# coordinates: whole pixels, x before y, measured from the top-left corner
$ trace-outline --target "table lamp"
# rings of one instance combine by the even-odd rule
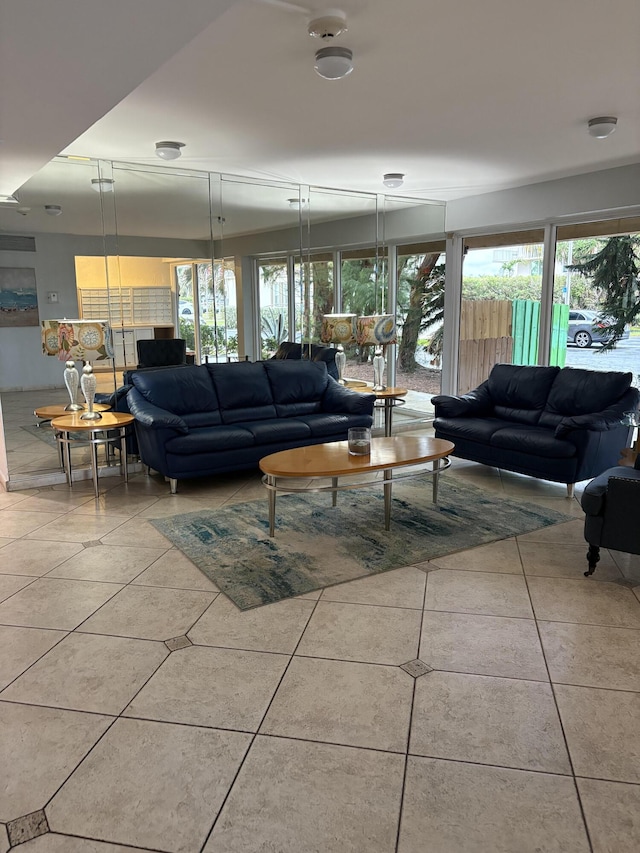
[[[323,343],[332,343],[337,345],[337,350],[335,360],[339,378],[339,383],[345,385],[343,375],[346,364],[346,356],[344,352],[344,344],[354,343],[356,339],[355,326],[356,314],[347,313],[343,314],[327,314],[323,315],[323,319],[320,336]]]
[[[386,364],[385,357],[386,345],[397,343],[395,315],[385,314],[376,315],[362,316],[357,319],[356,338],[359,346],[375,346],[373,361],[374,378],[373,391],[379,391],[385,390],[383,379]]]

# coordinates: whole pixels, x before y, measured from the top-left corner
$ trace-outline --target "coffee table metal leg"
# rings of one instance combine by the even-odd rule
[[[384,483],[383,487],[384,491],[384,504],[385,526],[385,530],[389,530],[390,528],[391,507],[392,491],[392,470],[384,470]]]
[[[270,488],[268,490],[268,500],[269,522],[269,536],[274,538],[275,524],[276,493],[275,489],[276,483],[275,476],[267,475],[267,483]]]
[[[338,477],[332,477],[332,485],[333,489],[332,494],[332,506],[336,507],[337,503],[337,495]]]
[[[436,459],[433,463],[433,504],[437,506],[438,498],[439,473],[440,465],[440,460]]]

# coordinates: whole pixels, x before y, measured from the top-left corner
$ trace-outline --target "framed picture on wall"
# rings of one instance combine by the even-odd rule
[[[14,327],[39,326],[39,321],[35,272],[35,268],[26,268],[0,267],[0,327]]]

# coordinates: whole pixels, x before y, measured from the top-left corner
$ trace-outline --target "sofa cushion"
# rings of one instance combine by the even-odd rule
[[[495,416],[506,420],[529,424],[536,424],[547,402],[549,392],[557,376],[560,369],[556,367],[526,366],[505,364],[498,364],[493,367],[488,380],[488,388],[494,407]]]
[[[622,397],[632,383],[632,373],[592,371],[574,368],[564,368],[559,374],[551,387],[546,407],[540,418],[540,424],[555,428],[565,416],[577,416],[602,411]]]
[[[247,421],[263,420],[277,417],[270,384],[265,369],[264,363],[239,362],[232,364],[209,364],[205,366],[213,381],[220,403],[222,423],[231,424]]]
[[[198,412],[184,415],[183,420],[190,429],[195,428],[215,426],[222,423],[221,416],[219,410],[204,412]]]
[[[254,436],[249,430],[236,426],[221,425],[213,427],[196,429],[191,431],[186,435],[181,435],[166,441],[166,453],[181,455],[195,455],[254,446],[255,442]]]
[[[530,454],[538,457],[555,458],[570,458],[576,455],[577,449],[573,443],[556,438],[553,431],[547,428],[515,424],[495,431],[490,438],[490,446]]]
[[[454,441],[458,438],[488,444],[493,434],[498,430],[504,428],[507,424],[504,420],[496,418],[477,418],[473,417],[455,418],[438,417],[433,421],[438,437],[442,434]]]
[[[269,379],[273,398],[278,417],[286,417],[292,415],[313,413],[321,410],[323,396],[329,380],[326,369],[323,363],[285,360],[273,360],[262,363]]]
[[[321,413],[310,415],[300,416],[295,419],[306,423],[311,431],[311,435],[315,438],[333,436],[343,434],[351,427],[364,426],[370,426],[371,422],[370,416],[364,415],[358,415],[327,413]]]
[[[170,367],[147,372],[143,371],[133,372],[131,376],[134,386],[146,400],[159,408],[164,409],[180,416],[197,412],[216,412],[219,408],[217,396],[206,366],[194,366],[190,368],[176,369]]]
[[[311,431],[308,425],[294,418],[276,419],[264,421],[244,422],[236,424],[252,434],[256,445],[290,441],[298,441],[311,437]]]

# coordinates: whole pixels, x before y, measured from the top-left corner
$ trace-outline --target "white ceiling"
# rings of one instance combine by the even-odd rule
[[[313,53],[323,43],[306,35],[308,15],[275,0],[193,0],[112,0],[101,2],[1,0],[2,17],[1,155],[0,192],[13,192],[44,163],[59,153],[158,165],[153,143],[164,138],[186,143],[176,167],[382,193],[382,174],[393,170],[407,174],[401,195],[446,200],[640,161],[640,50],[640,4],[635,0],[482,0],[341,0],[350,29],[333,42],[353,49],[355,70],[339,82],[321,79],[313,70]],[[619,128],[608,140],[597,140],[586,134],[587,119],[599,115],[617,115]],[[48,182],[46,203],[59,203],[55,183]],[[0,225],[12,231],[27,224],[11,225],[3,214]]]

